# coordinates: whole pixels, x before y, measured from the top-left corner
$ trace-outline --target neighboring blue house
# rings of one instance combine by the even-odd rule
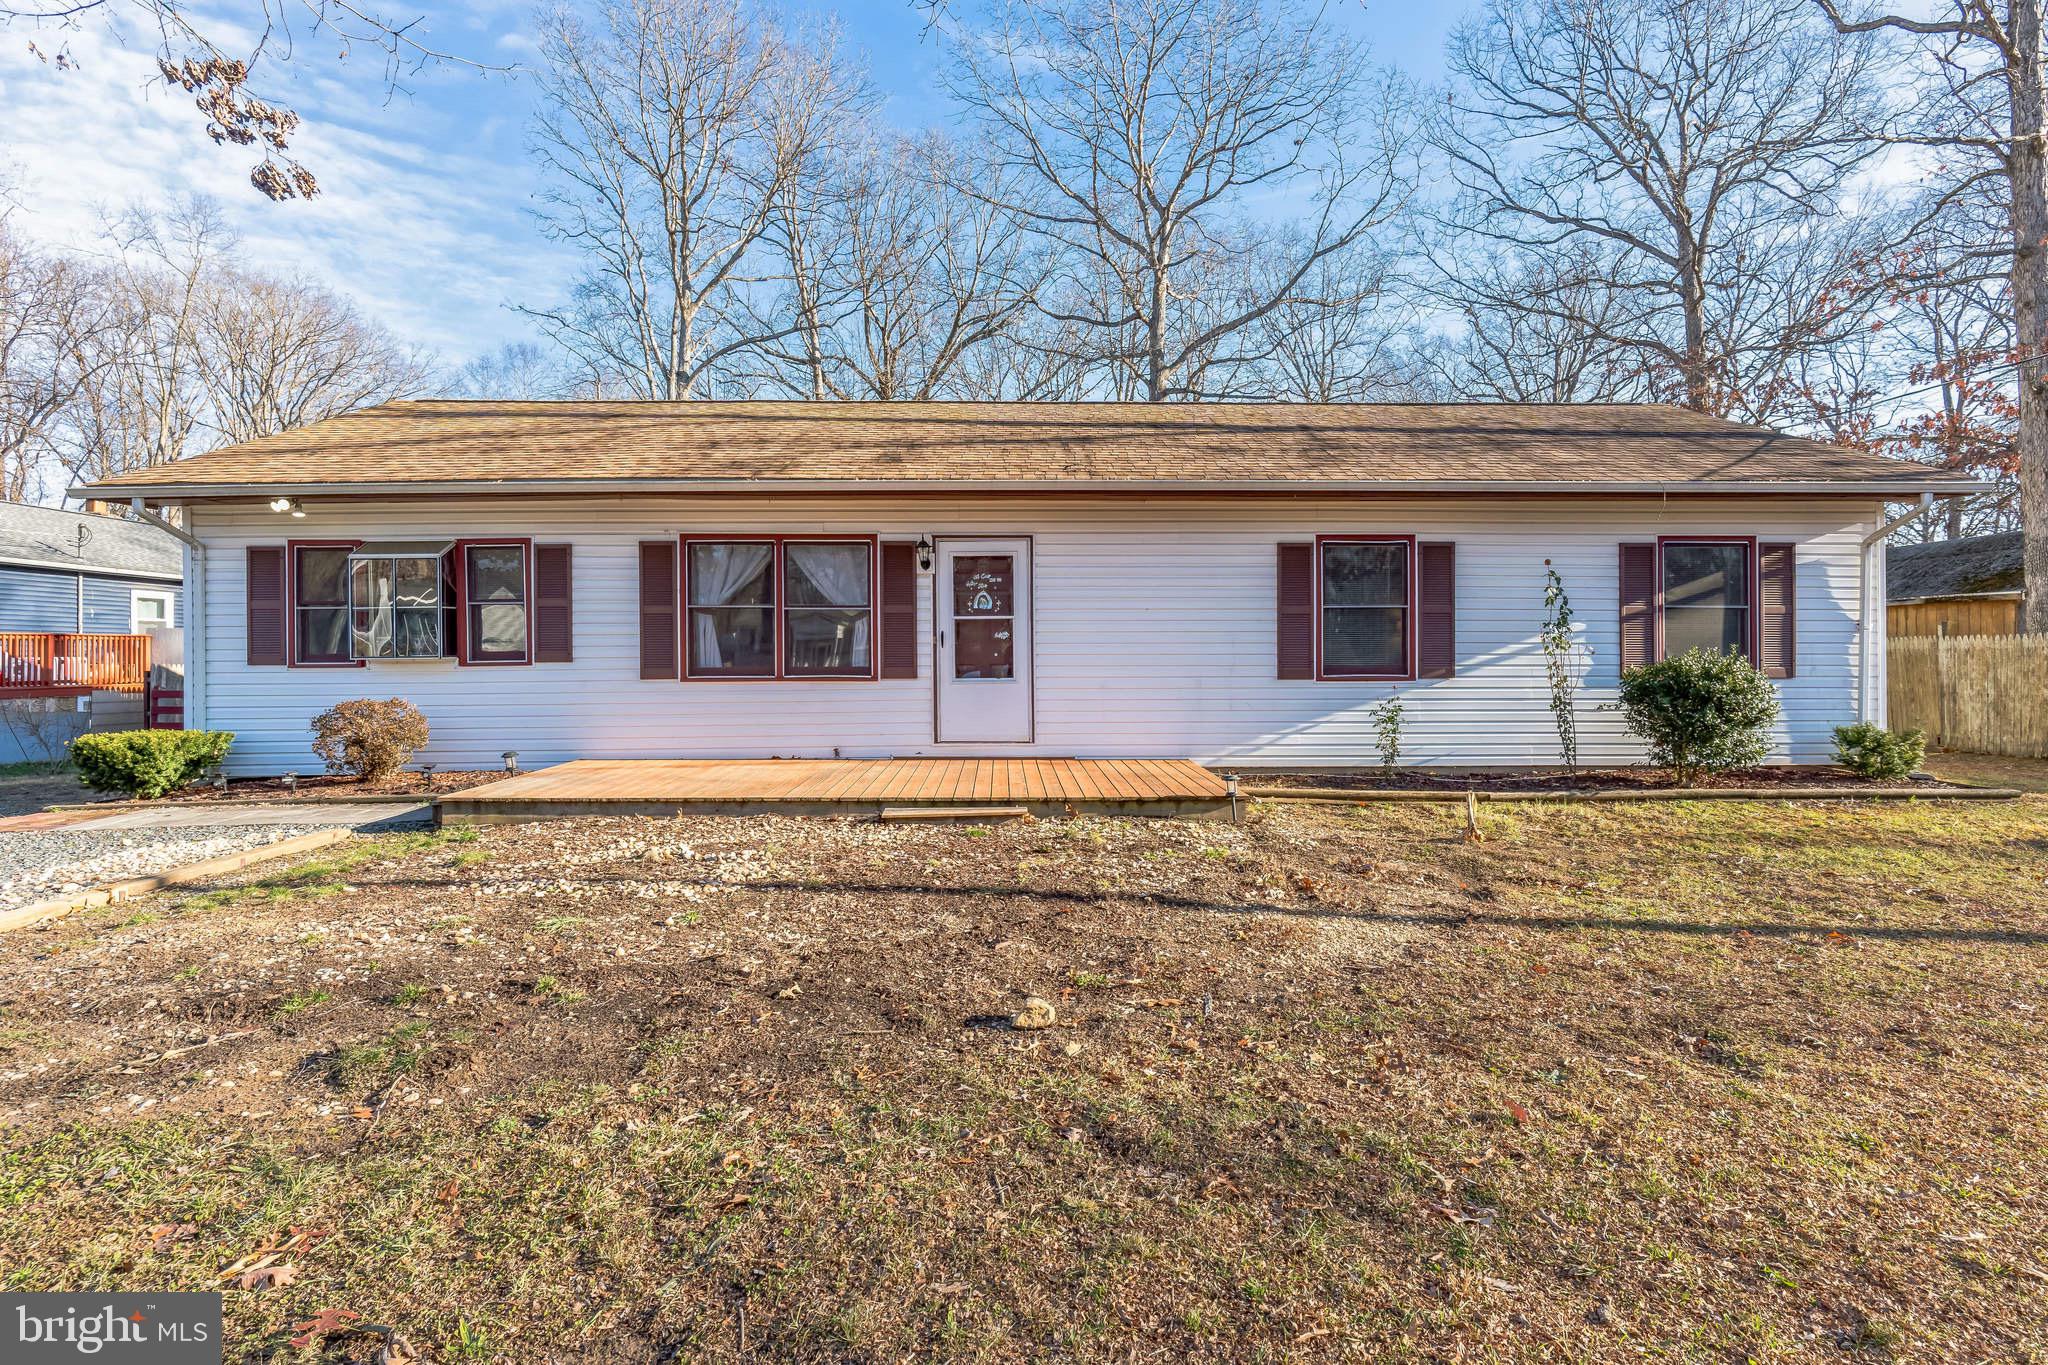
[[[182,627],[182,548],[176,539],[153,526],[118,516],[0,502],[0,631],[131,633],[154,627]]]

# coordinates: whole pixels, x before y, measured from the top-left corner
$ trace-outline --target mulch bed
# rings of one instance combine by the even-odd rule
[[[242,802],[278,799],[293,796],[365,796],[428,797],[457,792],[506,778],[507,774],[499,770],[451,770],[427,774],[408,770],[371,783],[353,777],[322,774],[300,774],[294,788],[281,777],[231,779],[223,788],[197,786],[169,794],[163,799],[190,802]]]
[[[1646,766],[1583,768],[1573,775],[1554,769],[1451,772],[1399,769],[1390,775],[1377,771],[1272,773],[1250,770],[1240,772],[1242,786],[1332,790],[1561,791],[1661,790],[1680,786],[1671,769]],[[1868,779],[1831,766],[1763,766],[1700,776],[1695,787],[1727,789],[1832,787],[1857,788],[1947,784],[1931,778]]]

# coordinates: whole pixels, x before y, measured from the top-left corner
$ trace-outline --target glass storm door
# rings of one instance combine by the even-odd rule
[[[1020,743],[1032,740],[1032,684],[1030,540],[1024,538],[945,539],[939,542],[934,595],[937,637],[937,740],[948,743]]]

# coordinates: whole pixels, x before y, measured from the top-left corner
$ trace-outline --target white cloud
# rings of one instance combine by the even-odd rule
[[[531,180],[517,153],[527,88],[516,80],[453,67],[434,68],[405,79],[409,92],[387,92],[378,66],[363,62],[335,66],[319,41],[301,33],[292,65],[267,57],[257,77],[305,119],[292,152],[318,175],[323,191],[315,200],[272,204],[246,182],[254,149],[213,145],[187,95],[156,82],[152,48],[145,42],[124,44],[103,28],[88,25],[66,35],[37,35],[37,46],[54,53],[58,36],[78,68],[61,71],[38,60],[20,43],[0,47],[0,107],[8,110],[7,177],[21,206],[16,226],[50,244],[91,249],[106,216],[128,205],[197,192],[215,196],[246,243],[251,266],[309,276],[348,295],[400,335],[458,361],[526,331],[504,303],[557,297],[569,263],[536,234],[525,214]]]

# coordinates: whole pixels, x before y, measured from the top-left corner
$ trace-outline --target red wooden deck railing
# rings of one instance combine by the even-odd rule
[[[151,639],[145,634],[80,634],[25,632],[0,632],[0,696],[56,696],[102,690],[140,693],[145,690],[151,663]]]

